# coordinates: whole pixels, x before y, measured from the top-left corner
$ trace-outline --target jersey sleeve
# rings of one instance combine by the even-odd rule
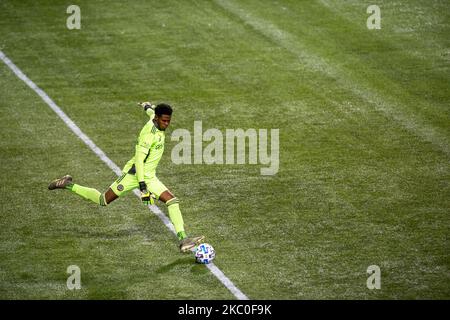
[[[150,118],[150,120],[154,120],[153,119],[155,115],[155,113],[153,109],[151,108],[147,108],[145,112],[146,112],[146,113]]]
[[[135,160],[136,176],[139,182],[144,180],[144,163],[145,159],[150,151],[151,146],[153,141],[153,136],[149,127],[146,124],[141,131],[135,148]]]

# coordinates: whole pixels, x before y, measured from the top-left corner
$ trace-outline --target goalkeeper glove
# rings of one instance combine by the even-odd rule
[[[146,183],[144,181],[140,181],[142,182],[139,182],[139,186],[141,193],[140,198],[141,196],[141,199],[145,206],[146,205],[153,205],[154,203],[154,199],[155,199],[154,195],[150,193],[147,189]]]
[[[141,102],[137,104],[142,107],[143,109],[144,107],[145,112],[148,108],[152,108],[150,109],[154,110],[155,105],[154,105],[150,102]]]

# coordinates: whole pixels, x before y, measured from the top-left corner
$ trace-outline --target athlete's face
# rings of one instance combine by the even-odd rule
[[[171,117],[172,116],[163,114],[164,115],[158,116],[156,114],[155,118],[154,118],[157,123],[160,130],[164,130],[169,126],[171,119]]]

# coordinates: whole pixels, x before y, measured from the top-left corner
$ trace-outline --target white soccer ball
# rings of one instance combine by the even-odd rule
[[[197,263],[205,264],[209,264],[215,257],[215,251],[213,247],[210,244],[206,243],[202,243],[196,248],[195,253],[195,258]]]

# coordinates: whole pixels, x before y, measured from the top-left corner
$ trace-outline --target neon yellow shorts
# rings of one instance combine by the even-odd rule
[[[130,191],[135,190],[133,189],[139,188],[139,184],[137,178],[135,174],[123,173],[117,180],[112,183],[110,187],[113,192],[119,197],[124,195]],[[155,175],[150,178],[145,177],[145,181],[149,192],[153,193],[158,200],[162,193],[168,189]]]

